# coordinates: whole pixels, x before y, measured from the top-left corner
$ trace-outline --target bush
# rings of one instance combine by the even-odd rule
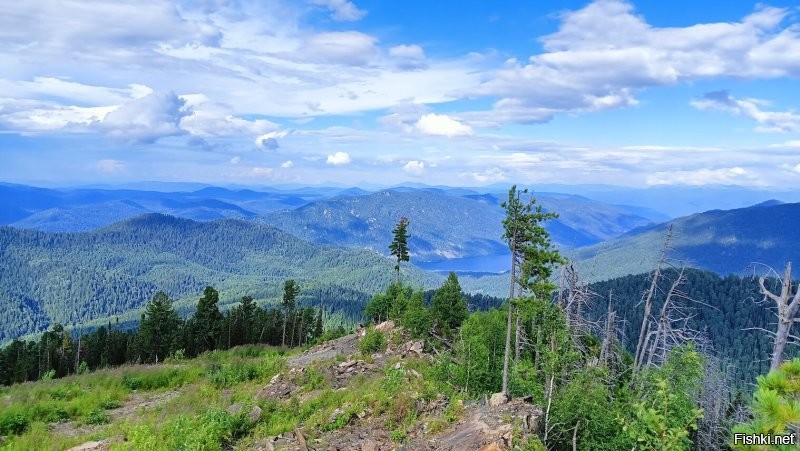
[[[30,423],[30,419],[24,415],[20,414],[11,414],[9,415],[0,415],[0,436],[4,435],[19,434],[23,433],[28,427]]]
[[[380,331],[370,328],[361,340],[358,345],[359,350],[364,354],[370,354],[384,351],[387,346],[386,336]]]
[[[85,419],[85,424],[89,424],[94,425],[104,424],[108,423],[109,419],[107,414],[104,410],[100,409],[94,409],[88,413]]]

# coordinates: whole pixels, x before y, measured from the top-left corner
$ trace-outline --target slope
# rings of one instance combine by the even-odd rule
[[[769,203],[750,207],[731,210],[713,210],[676,219],[670,222],[634,230],[618,238],[604,243],[575,250],[568,255],[578,262],[584,273],[592,280],[602,280],[624,275],[639,273],[653,268],[663,245],[665,235],[669,224],[673,224],[673,235],[670,256],[675,259],[687,261],[691,266],[724,274],[741,274],[766,271],[765,264],[781,273],[787,261],[800,261],[800,230],[797,226],[800,221],[800,203],[786,204]],[[795,275],[800,275],[800,265],[795,265]]]
[[[294,210],[277,211],[266,216],[265,222],[314,242],[368,248],[384,254],[389,253],[385,243],[391,242],[391,229],[402,215],[410,219],[410,246],[417,261],[435,261],[445,259],[502,254],[507,252],[506,244],[501,241],[503,213],[499,196],[488,194],[469,194],[458,196],[447,194],[441,189],[406,189],[388,190],[362,196],[337,198],[314,202]],[[650,223],[647,219],[628,213],[621,208],[599,203],[577,196],[550,194],[536,196],[545,208],[559,212],[560,218],[546,225],[554,242],[564,247],[592,244]]]
[[[199,222],[156,214],[147,214],[93,232],[73,233],[50,233],[0,227],[0,307],[5,313],[0,318],[0,341],[45,329],[52,321],[85,323],[97,318],[128,314],[141,307],[158,289],[181,301],[178,306],[193,305],[205,285],[210,284],[221,290],[221,304],[238,301],[242,295],[251,295],[262,302],[277,299],[282,281],[288,278],[298,279],[306,295],[327,296],[325,300],[338,303],[340,308],[360,313],[369,295],[386,287],[394,277],[392,262],[372,252],[311,244],[270,226],[230,219],[207,222]],[[437,286],[442,277],[408,266],[403,277],[415,284],[430,287]]]

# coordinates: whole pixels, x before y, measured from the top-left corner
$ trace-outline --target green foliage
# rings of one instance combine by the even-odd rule
[[[431,329],[433,323],[433,319],[430,311],[424,306],[423,299],[423,292],[417,291],[411,297],[402,318],[401,324],[408,330],[413,338],[423,338],[427,337]]]
[[[442,369],[446,373],[440,377],[447,378],[452,377],[453,382],[470,394],[479,395],[498,392],[501,387],[501,375],[506,323],[506,312],[502,310],[491,310],[487,312],[478,312],[471,314],[462,326],[458,334],[454,351],[458,364],[450,368],[449,365]]]
[[[148,362],[156,362],[164,360],[175,349],[179,335],[178,329],[182,322],[180,318],[172,307],[172,300],[162,291],[158,291],[146,307],[140,323],[137,338],[141,350],[143,354],[142,360]],[[197,333],[202,333],[201,329],[196,329]]]
[[[86,424],[95,425],[104,424],[108,423],[109,419],[108,414],[102,409],[92,409],[86,416],[84,422]]]
[[[553,212],[545,212],[542,207],[532,196],[526,204],[521,201],[520,194],[528,194],[527,188],[517,192],[516,185],[510,188],[507,201],[502,202],[501,207],[505,209],[506,215],[502,222],[504,230],[503,238],[508,242],[514,256],[521,262],[521,266],[517,282],[522,290],[528,290],[538,299],[549,299],[549,294],[555,287],[550,280],[554,266],[563,263],[563,259],[551,241],[550,235],[542,224],[549,220],[558,218],[558,214]]]
[[[359,351],[363,354],[370,354],[384,351],[388,345],[384,333],[373,328],[369,328],[366,332],[365,336],[359,341],[358,346]]]
[[[691,344],[671,351],[665,364],[660,368],[647,370],[640,376],[642,388],[632,403],[626,418],[619,417],[619,421],[623,424],[623,430],[636,444],[637,448],[657,450],[664,449],[691,449],[690,434],[697,429],[697,422],[702,416],[702,410],[697,408],[695,401],[703,374],[703,359]]]
[[[28,427],[30,423],[30,419],[25,415],[18,413],[10,413],[4,412],[0,414],[0,436],[6,435],[19,434],[23,433]]]
[[[387,288],[385,293],[377,293],[367,304],[364,311],[364,316],[377,323],[390,319],[402,319],[409,301],[413,294],[413,290],[410,286],[394,283]]]
[[[748,422],[737,425],[733,428],[733,433],[779,435],[793,433],[800,422],[800,359],[796,358],[789,361],[783,362],[779,368],[757,378],[757,389],[753,396],[752,408],[753,418]],[[747,446],[740,444],[734,444],[733,449],[750,450],[758,450],[767,448],[755,446]],[[780,447],[776,446],[769,449],[796,449],[796,445]]]
[[[464,321],[468,315],[466,300],[463,294],[457,277],[454,272],[450,272],[447,279],[444,283],[433,295],[431,305],[431,315],[442,333],[449,334],[451,330],[457,329]]]

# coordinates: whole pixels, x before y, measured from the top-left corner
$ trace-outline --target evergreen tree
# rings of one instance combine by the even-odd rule
[[[215,349],[221,336],[223,321],[223,317],[218,308],[219,294],[213,287],[207,286],[204,290],[203,296],[199,300],[195,314],[193,318],[193,337],[196,342],[195,353],[199,354],[206,351]]]
[[[424,338],[430,333],[430,329],[433,321],[431,316],[431,312],[425,307],[423,293],[417,290],[411,297],[408,303],[402,318],[402,323],[404,327],[408,329],[414,338]]]
[[[175,350],[175,341],[178,336],[178,328],[180,324],[180,318],[172,307],[172,300],[162,291],[158,291],[146,307],[140,325],[138,335],[144,360],[157,362],[162,361],[170,352]]]
[[[508,200],[501,204],[507,213],[503,221],[504,233],[503,238],[507,240],[511,253],[511,276],[507,319],[506,342],[504,355],[502,389],[508,396],[509,361],[511,348],[512,325],[517,309],[516,298],[529,290],[536,299],[549,299],[549,293],[554,288],[549,280],[553,265],[562,262],[560,255],[552,246],[549,234],[543,226],[542,222],[559,217],[556,213],[544,212],[542,206],[536,204],[535,198],[531,197],[528,203],[523,203],[519,194],[527,194],[527,189],[518,192],[514,184],[509,191]],[[519,338],[520,320],[517,316],[516,329]]]
[[[293,314],[296,304],[296,299],[299,292],[299,287],[294,280],[289,279],[284,282],[284,290],[282,302],[284,313],[284,317],[282,338],[281,342],[282,346],[286,346],[286,333],[287,323],[289,320],[291,313],[293,318]]]
[[[434,294],[432,298],[431,313],[436,322],[438,327],[441,332],[446,334],[458,328],[468,316],[466,300],[463,294],[457,277],[454,272],[450,272],[447,279],[443,284]]]
[[[396,258],[397,262],[395,268],[397,277],[396,282],[397,284],[401,284],[400,265],[402,261],[409,262],[409,253],[407,227],[408,229],[409,221],[407,217],[401,217],[395,228],[393,230],[393,240],[389,247],[391,254]]]

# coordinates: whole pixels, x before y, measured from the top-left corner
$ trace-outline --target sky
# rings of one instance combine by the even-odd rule
[[[393,184],[405,182],[458,186],[516,183],[606,184],[635,187],[731,185],[780,190],[800,190],[800,9],[795,2],[598,1],[507,1],[213,0],[191,1],[0,0],[0,181],[51,186],[94,183],[112,184],[155,180],[262,186],[284,184]]]

